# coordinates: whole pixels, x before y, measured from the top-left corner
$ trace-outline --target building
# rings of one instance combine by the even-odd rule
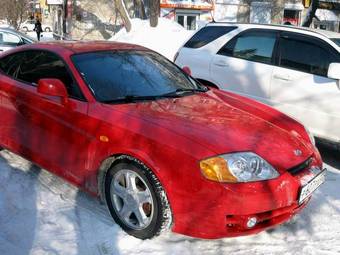
[[[215,6],[214,15],[215,20],[222,20],[230,22],[262,23],[264,24],[277,23],[281,24],[286,22],[295,25],[300,25],[302,20],[302,13],[305,8],[304,7],[301,1],[296,0],[286,1],[265,1],[256,0],[258,1],[242,0],[216,0]]]
[[[196,30],[212,20],[233,22],[282,24],[301,25],[310,4],[310,0],[278,0],[274,1],[264,0],[160,0],[160,16],[174,20],[189,30]],[[40,8],[43,13],[48,13],[51,20],[55,38],[63,39],[89,40],[98,39],[110,39],[122,26],[122,22],[116,14],[114,0],[40,0],[38,1],[46,1],[47,8]],[[320,7],[317,12],[317,19],[314,20],[313,26],[317,28],[339,31],[339,14],[340,0],[332,0],[326,1],[320,0]],[[126,4],[126,8],[130,16],[134,18],[139,18],[134,0],[123,0]],[[145,7],[145,15],[149,16],[149,0],[142,0]]]
[[[203,23],[208,22],[212,20],[212,12],[214,9],[214,4],[213,0],[194,0],[190,1],[186,0],[160,0],[161,17],[165,17],[176,21],[184,27],[189,30],[195,30],[200,27],[200,24]]]

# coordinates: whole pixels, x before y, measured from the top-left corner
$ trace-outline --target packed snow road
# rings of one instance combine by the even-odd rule
[[[329,170],[326,181],[315,194],[307,208],[299,215],[289,222],[275,229],[254,236],[215,240],[199,240],[171,233],[166,233],[152,240],[142,241],[129,236],[122,231],[111,219],[105,207],[95,199],[80,191],[65,182],[19,157],[6,151],[0,152],[0,254],[74,254],[89,255],[132,254],[147,255],[172,254],[266,254],[340,254],[340,161],[339,153],[326,147],[321,147],[321,152],[325,161],[325,165]]]

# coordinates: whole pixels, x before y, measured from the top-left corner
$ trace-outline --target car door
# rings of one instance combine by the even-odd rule
[[[269,99],[270,86],[271,76],[273,68],[273,59],[278,32],[274,30],[250,29],[242,32],[228,42],[217,52],[212,61],[210,67],[210,74],[213,81],[222,89],[231,91],[265,102]]]
[[[14,34],[5,31],[1,31],[0,29],[0,52],[5,51],[12,48],[17,46],[20,44],[21,40],[22,39],[18,36]]]
[[[17,148],[19,153],[23,154],[31,160],[78,184],[83,182],[83,172],[86,168],[88,149],[92,141],[92,137],[87,134],[86,129],[88,104],[85,100],[79,88],[64,62],[59,56],[47,51],[32,50],[26,51],[22,62],[18,69],[13,72],[13,79],[7,85],[5,89],[6,93],[3,95],[4,103],[12,111],[7,110],[7,121],[12,124],[8,130],[7,135],[13,139],[13,143]],[[44,95],[37,92],[37,86],[38,80],[44,78],[55,78],[61,80],[66,86],[69,96],[68,104],[64,104],[60,98]]]
[[[336,80],[328,78],[327,75],[329,64],[333,62],[340,62],[340,57],[338,52],[321,39],[296,33],[286,32],[282,32],[280,36],[278,51],[277,67],[274,67],[271,84],[271,105],[292,116],[299,120],[305,125],[310,128],[314,135],[336,141],[340,141],[340,115],[339,111],[340,101],[340,84]]]

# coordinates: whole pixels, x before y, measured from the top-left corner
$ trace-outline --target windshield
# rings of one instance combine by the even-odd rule
[[[92,91],[96,99],[101,102],[109,102],[126,98],[150,98],[160,96],[167,97],[173,96],[178,92],[186,92],[203,91],[205,88],[187,75],[175,65],[160,55],[152,52],[138,51],[107,51],[103,52],[95,52],[73,55],[72,59],[76,67],[89,87]]]
[[[330,40],[334,41],[340,48],[340,38],[333,38]]]

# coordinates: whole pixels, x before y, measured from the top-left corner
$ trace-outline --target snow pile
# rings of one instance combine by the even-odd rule
[[[132,29],[130,32],[126,32],[125,27],[121,30],[109,40],[114,41],[124,42],[141,45],[145,47],[149,48],[161,54],[171,60],[173,60],[174,56],[180,47],[191,37],[194,32],[186,30],[182,26],[175,22],[171,20],[164,18],[160,18],[159,21],[158,26],[154,28],[149,26],[149,20],[133,19],[131,20],[132,24]]]
[[[327,161],[334,166],[326,165],[329,170],[325,183],[315,193],[310,203],[301,214],[297,216],[291,221],[275,229],[253,236],[215,240],[199,240],[172,233],[163,233],[160,237],[150,240],[142,241],[127,235],[111,219],[106,208],[95,199],[89,196],[44,170],[40,169],[29,162],[7,151],[1,151],[0,156],[0,254],[42,254],[117,255],[166,255],[235,254],[239,255],[258,254],[299,254],[340,254],[340,194],[339,190],[340,176],[340,161],[333,157],[334,162]]]

